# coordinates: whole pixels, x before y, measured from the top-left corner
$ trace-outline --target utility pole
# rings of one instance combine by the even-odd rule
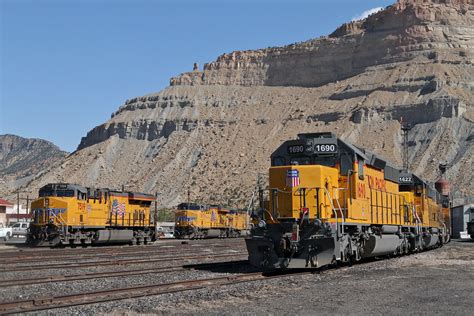
[[[29,212],[30,216],[31,214],[32,216],[31,211],[29,208],[29,195],[27,195],[26,200],[26,210],[28,214]]]
[[[159,192],[155,192],[155,199],[154,203],[155,213],[155,227],[156,225],[156,224],[159,220],[158,205],[158,196],[162,194]]]
[[[403,117],[400,121],[401,125],[401,129],[403,134],[404,141],[403,139],[403,167],[405,171],[408,171],[409,167],[408,148],[408,134],[412,127],[409,123],[403,123]]]
[[[21,191],[17,190],[17,222],[21,221],[20,220],[20,215],[19,217],[20,213],[20,192]]]

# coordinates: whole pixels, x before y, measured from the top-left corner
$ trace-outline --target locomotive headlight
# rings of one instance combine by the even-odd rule
[[[261,228],[265,228],[266,226],[266,222],[264,220],[260,220],[258,224],[258,227]]]

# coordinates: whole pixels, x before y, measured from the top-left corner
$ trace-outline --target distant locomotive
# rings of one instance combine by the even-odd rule
[[[236,211],[214,206],[204,205],[193,203],[180,203],[175,214],[175,238],[181,239],[190,238],[188,239],[211,238],[238,237],[248,235],[249,215],[245,212]]]
[[[264,193],[269,195],[267,201],[261,203],[260,219],[251,232],[251,237],[246,239],[250,263],[263,269],[314,268],[338,262],[355,262],[363,258],[406,254],[441,246],[449,241],[450,225],[449,201],[447,196],[443,196],[414,174],[396,169],[387,162],[375,155],[341,140],[331,133],[298,134],[298,139],[284,142],[271,156],[271,166],[269,170],[269,187]]]
[[[87,245],[97,243],[125,242],[136,243],[144,243],[155,240],[155,234],[151,211],[151,204],[156,198],[152,195],[142,193],[119,191],[107,189],[96,189],[83,187],[78,185],[58,183],[46,185],[39,190],[39,198],[32,202],[31,207],[34,219],[30,226],[26,241],[31,245],[45,245],[49,246],[66,245]]]

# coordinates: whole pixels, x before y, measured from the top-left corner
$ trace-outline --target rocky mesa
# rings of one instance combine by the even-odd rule
[[[270,153],[283,141],[303,132],[332,131],[341,137],[375,152],[401,166],[401,135],[399,122],[402,118],[413,125],[409,138],[409,156],[411,169],[430,181],[436,181],[439,162],[448,163],[447,175],[454,185],[454,190],[464,194],[474,194],[473,174],[474,158],[474,108],[473,104],[474,80],[474,6],[470,0],[401,0],[364,20],[344,24],[328,36],[284,46],[251,51],[237,51],[223,55],[199,69],[171,78],[169,87],[160,92],[129,99],[103,124],[94,128],[82,139],[77,151],[52,170],[25,184],[28,189],[35,190],[44,183],[56,181],[73,182],[104,187],[125,187],[132,190],[159,192],[161,206],[172,206],[187,198],[188,190],[193,200],[244,206],[251,196],[259,174],[267,172]]]

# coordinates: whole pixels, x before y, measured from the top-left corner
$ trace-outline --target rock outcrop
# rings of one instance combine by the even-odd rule
[[[401,165],[401,148],[400,119],[414,126],[410,134],[410,165],[413,170],[430,181],[436,180],[439,162],[448,162],[447,175],[460,193],[473,194],[474,138],[474,108],[473,104],[474,80],[474,6],[467,0],[423,1],[403,0],[363,20],[345,24],[327,37],[281,47],[224,54],[215,61],[171,79],[169,87],[160,92],[128,100],[114,113],[109,121],[91,130],[82,140],[77,150],[60,165],[27,186],[33,190],[43,183],[55,181],[71,181],[83,184],[117,188],[124,185],[129,189],[160,193],[161,206],[172,206],[186,198],[189,189],[193,200],[244,205],[248,201],[259,174],[267,172],[270,154],[281,142],[302,132],[333,131],[341,137],[380,154],[396,164]]]
[[[0,183],[3,187],[1,192],[12,192],[26,183],[65,160],[69,153],[62,151],[56,146],[50,142],[40,139],[29,139],[13,135],[0,135]]]

